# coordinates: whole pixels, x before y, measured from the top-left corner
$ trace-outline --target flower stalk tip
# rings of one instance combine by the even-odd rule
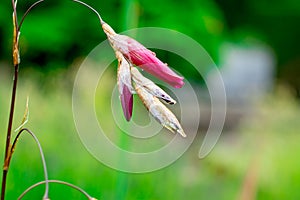
[[[100,14],[99,15],[99,11],[98,13],[94,8],[87,4],[81,1],[77,0],[73,0],[73,1],[83,5],[85,6],[94,12],[97,16],[99,20],[101,25],[105,23],[102,18]]]

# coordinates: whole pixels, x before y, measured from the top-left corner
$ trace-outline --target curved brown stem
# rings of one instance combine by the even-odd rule
[[[16,5],[17,1],[12,0],[13,16],[13,26],[14,30],[13,35],[13,59],[14,69],[13,84],[11,101],[10,108],[8,124],[6,139],[5,150],[5,151],[2,180],[1,187],[1,200],[5,200],[5,196],[7,177],[10,162],[12,150],[11,152],[11,134],[13,122],[14,112],[15,108],[15,104],[17,89],[18,75],[20,59],[19,58],[19,44],[18,37],[19,39],[20,28],[25,18],[32,8],[38,4],[39,3],[43,1],[44,0],[40,0],[35,3],[27,10],[22,18],[20,25],[18,24],[17,15]]]
[[[5,196],[7,177],[10,157],[10,149],[11,133],[13,121],[15,103],[17,87],[18,77],[19,64],[18,59],[19,55],[18,48],[18,42],[17,44],[18,37],[17,28],[18,30],[17,15],[15,2],[16,1],[12,0],[13,14],[13,24],[14,28],[13,39],[13,57],[14,69],[13,84],[11,101],[10,108],[8,124],[6,139],[5,150],[4,161],[2,177],[1,190],[1,200],[5,200]]]
[[[7,132],[6,140],[5,153],[4,162],[2,179],[1,196],[1,200],[4,200],[5,196],[6,186],[6,182],[9,165],[10,149],[11,133],[13,121],[14,111],[15,105],[16,93],[18,78],[18,72],[19,66],[18,64],[13,68],[15,69],[13,83],[12,96],[11,101],[9,118]]]
[[[18,30],[17,28],[18,32],[19,32],[25,19],[28,14],[32,9],[33,8],[38,4],[44,1],[45,0],[40,0],[36,2],[29,7],[22,17],[22,18],[19,25],[18,26]]]

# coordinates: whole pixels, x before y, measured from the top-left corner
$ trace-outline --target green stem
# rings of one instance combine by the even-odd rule
[[[117,200],[122,200],[126,199],[128,188],[129,180],[129,176],[127,173],[123,172],[118,172],[116,184],[115,195],[116,193],[115,198]],[[120,136],[119,146],[122,148],[129,147],[130,145],[130,141],[128,137],[129,137],[126,133],[120,130],[118,132]],[[126,165],[125,163],[128,162],[125,158],[125,157],[120,154],[119,161],[119,163],[122,163]],[[120,114],[122,114],[121,112]],[[126,121],[125,123],[127,123]]]

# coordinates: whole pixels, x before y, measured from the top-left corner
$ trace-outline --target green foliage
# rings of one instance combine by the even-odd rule
[[[279,67],[278,76],[300,87],[299,82],[293,81],[294,77],[288,72],[293,71],[299,75],[299,71],[296,70],[299,63],[298,58],[300,53],[298,36],[300,32],[299,26],[297,26],[300,16],[300,4],[295,0],[276,1],[271,4],[266,1],[259,1],[249,0],[241,2],[232,1],[217,1],[202,0],[174,1],[168,0],[164,1],[128,0],[122,1],[112,0],[108,2],[96,1],[86,1],[101,13],[103,19],[119,32],[132,28],[148,26],[163,27],[173,29],[189,35],[201,44],[218,64],[220,46],[225,40],[242,41],[250,37],[268,43],[274,50],[278,58]],[[43,68],[44,73],[52,69],[68,67],[72,61],[78,57],[87,55],[94,47],[105,39],[104,35],[94,14],[85,8],[70,1],[56,1],[45,1],[31,12],[26,20],[22,29],[21,44],[22,61],[24,66],[31,66]],[[0,60],[10,60],[10,49],[12,28],[11,21],[11,8],[10,1],[6,1],[0,4]],[[20,17],[33,1],[19,1],[18,5]],[[186,74],[194,79],[200,79],[189,67]],[[163,60],[168,63],[173,61],[164,55]],[[178,66],[183,66],[185,62],[179,61]]]
[[[300,18],[300,5],[298,1],[293,0],[269,2],[249,0],[243,1],[219,1],[199,0],[177,1],[167,0],[163,1],[133,0],[118,1],[114,0],[108,2],[86,1],[101,13],[102,17],[118,32],[132,28],[149,26],[170,28],[189,35],[201,44],[213,58],[215,62],[219,64],[219,47],[225,41],[240,41],[244,42],[249,38],[263,41],[272,47],[278,59],[278,76],[300,88],[300,83],[296,81],[291,71],[296,71],[297,76],[300,72],[296,70],[299,63],[300,45],[298,37],[300,30],[297,25]],[[87,9],[70,1],[45,1],[31,12],[26,20],[22,29],[21,44],[22,61],[25,67],[33,67],[42,68],[43,73],[59,68],[67,68],[73,60],[78,57],[87,55],[96,45],[106,39],[94,14]],[[0,6],[0,60],[10,60],[11,31],[11,9],[10,1],[5,1]],[[33,1],[19,1],[19,18]],[[194,79],[200,79],[196,72],[188,70],[186,74]],[[167,55],[163,55],[162,59],[168,63],[173,62]],[[182,60],[177,63],[180,67],[185,64]]]
[[[71,62],[79,56],[87,55],[93,48],[101,42],[106,39],[100,27],[98,20],[92,12],[81,6],[70,1],[57,1],[51,2],[45,1],[32,11],[28,16],[22,28],[21,40],[21,52],[23,65],[43,68],[44,72],[52,69],[68,67]],[[92,2],[88,2],[100,12],[104,20],[106,21],[118,32],[131,28],[150,26],[164,27],[176,30],[185,33],[200,42],[217,61],[218,55],[218,47],[221,41],[224,37],[222,35],[225,24],[220,11],[212,2],[206,0],[185,2],[161,1],[128,1],[123,2],[115,1],[110,1],[110,3],[104,3],[100,1]],[[30,4],[30,2],[19,2],[19,16]],[[10,58],[10,49],[3,46],[4,52],[2,59]],[[5,18],[1,21],[4,27],[10,27],[10,21]],[[5,31],[6,36],[5,41],[8,39],[9,31]],[[169,63],[167,56],[164,60]],[[132,14],[127,12],[133,11]],[[164,13],[167,9],[168,13]]]

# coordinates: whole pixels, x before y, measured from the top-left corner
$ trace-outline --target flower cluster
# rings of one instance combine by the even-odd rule
[[[162,125],[174,133],[178,133],[184,137],[186,136],[179,122],[176,117],[160,100],[162,100],[169,104],[174,104],[177,102],[169,96],[166,92],[150,80],[143,76],[135,66],[140,68],[153,75],[176,88],[181,88],[184,84],[183,77],[179,76],[174,72],[164,63],[157,58],[154,52],[151,51],[135,40],[127,36],[118,34],[106,23],[102,21],[102,27],[111,45],[114,50],[119,63],[118,70],[118,86],[122,107],[126,120],[128,121],[132,118],[133,98],[133,94],[137,93],[139,97],[152,116]]]
[[[159,99],[164,101],[169,104],[174,104],[177,102],[170,97],[167,93],[150,80],[144,77],[135,66],[140,68],[153,75],[176,88],[180,88],[184,85],[183,78],[174,72],[164,63],[157,58],[154,52],[151,51],[135,40],[127,36],[118,34],[105,22],[102,19],[99,13],[89,5],[78,0],[72,0],[87,7],[97,14],[103,29],[111,45],[114,50],[119,63],[118,70],[118,87],[122,107],[126,120],[129,122],[132,116],[133,104],[133,94],[138,94],[143,103],[153,117],[161,124],[172,132],[174,133],[178,133],[184,137],[187,137],[176,117]]]

